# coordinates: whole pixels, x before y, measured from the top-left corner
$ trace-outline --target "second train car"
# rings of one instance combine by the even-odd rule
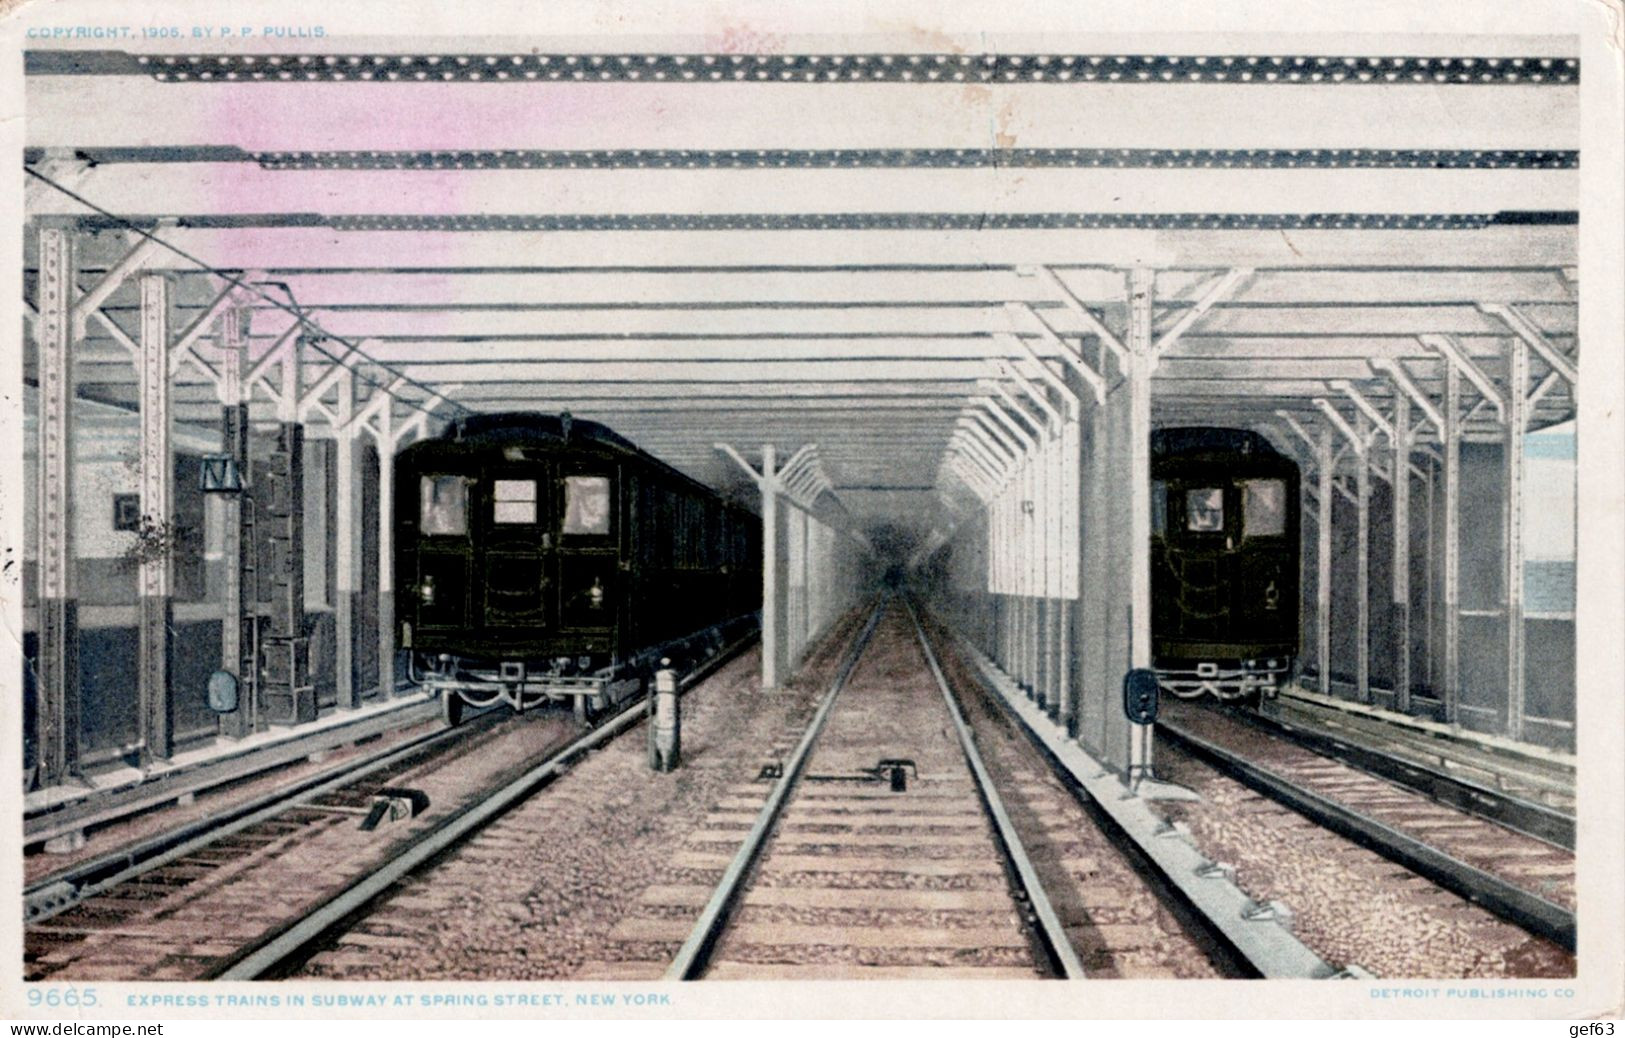
[[[1298,466],[1254,431],[1193,426],[1155,430],[1151,442],[1153,661],[1161,686],[1172,695],[1192,699],[1208,693],[1222,700],[1253,700],[1262,695],[1272,697],[1294,672],[1299,649],[1300,506]]]

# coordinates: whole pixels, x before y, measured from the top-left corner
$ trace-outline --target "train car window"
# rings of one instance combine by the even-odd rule
[[[1166,534],[1167,522],[1167,492],[1166,483],[1161,480],[1153,480],[1151,486],[1151,522],[1153,535],[1161,536]]]
[[[566,499],[562,533],[574,535],[607,535],[610,531],[610,480],[602,476],[568,476],[565,480]]]
[[[498,479],[493,481],[493,522],[499,524],[535,524],[537,520],[537,482],[532,480]]]
[[[1283,481],[1276,479],[1243,481],[1243,520],[1245,536],[1278,536],[1285,533],[1286,513],[1285,485]]]
[[[420,532],[425,535],[444,536],[464,536],[467,532],[467,484],[464,477],[451,475],[424,475],[420,481]]]
[[[1201,488],[1186,490],[1186,513],[1187,531],[1192,532],[1222,532],[1224,524],[1223,488]]]

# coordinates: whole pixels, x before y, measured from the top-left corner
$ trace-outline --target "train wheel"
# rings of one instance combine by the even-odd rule
[[[464,710],[464,704],[460,694],[451,690],[446,690],[441,693],[441,709],[442,717],[448,727],[455,727],[461,722]]]

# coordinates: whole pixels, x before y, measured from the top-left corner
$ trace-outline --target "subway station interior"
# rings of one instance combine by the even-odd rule
[[[446,977],[1575,977],[1576,521],[1580,351],[1580,58],[1571,37],[1376,38],[1361,52],[1269,49],[1268,40],[958,44],[766,44],[620,50],[511,41],[262,41],[200,51],[40,47],[27,51],[20,444],[25,903],[28,978]],[[549,869],[617,854],[616,835],[573,829],[571,809],[525,813],[573,784],[667,808],[674,859],[625,836],[600,905]],[[840,829],[852,808],[942,819],[961,786],[954,728],[990,755],[975,821],[1019,849],[980,873],[967,828]],[[234,896],[280,889],[274,863],[333,844],[349,856],[281,908],[219,936]],[[1069,812],[1112,827],[1133,868],[1057,840]],[[450,733],[442,769],[419,781],[366,761]],[[466,823],[445,819],[530,767],[526,799]],[[502,880],[457,878],[459,852],[515,848]],[[784,822],[762,850],[746,836],[755,791]],[[453,904],[508,935],[458,948]],[[1007,881],[1026,891],[1020,912],[983,903]],[[1358,889],[1369,912],[1336,907],[1337,889]]]

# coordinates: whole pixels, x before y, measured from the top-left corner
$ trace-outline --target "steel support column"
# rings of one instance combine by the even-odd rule
[[[1080,600],[1076,616],[1078,668],[1080,686],[1076,738],[1096,758],[1105,757],[1110,688],[1105,649],[1108,627],[1111,554],[1107,472],[1110,458],[1111,398],[1107,397],[1091,410],[1087,427],[1079,427]],[[1104,371],[1104,348],[1099,359]]]
[[[1322,428],[1317,453],[1317,472],[1318,478],[1317,501],[1316,637],[1317,685],[1321,695],[1330,695],[1330,649],[1332,542],[1332,529],[1334,489],[1334,458],[1331,428]]]
[[[298,402],[301,398],[299,342],[283,362],[280,419],[274,446],[265,462],[265,495],[259,501],[271,558],[267,581],[272,597],[262,647],[265,678],[263,697],[266,721],[275,724],[307,723],[317,716],[314,688],[309,677],[309,642],[304,630],[304,427],[298,417]]]
[[[1369,455],[1370,422],[1364,413],[1358,413],[1355,420],[1357,473],[1356,479],[1357,541],[1355,594],[1357,607],[1356,662],[1356,692],[1361,702],[1367,704],[1372,702],[1370,683],[1370,514],[1372,460]],[[1396,473],[1396,479],[1408,478],[1403,471]]]
[[[38,278],[34,327],[38,356],[38,391],[36,519],[39,612],[35,716],[36,786],[55,786],[80,773],[80,668],[74,542],[71,518],[74,506],[73,413],[74,392],[72,308],[75,277],[73,239],[64,227],[41,227],[38,236]]]
[[[761,688],[766,692],[779,686],[782,657],[781,644],[782,635],[779,569],[779,523],[778,494],[776,479],[776,451],[773,444],[762,446],[761,478],[759,484],[761,494],[762,524]]]
[[[788,516],[787,531],[787,642],[786,665],[793,669],[799,664],[806,641],[805,583],[807,539],[807,514],[799,508],[792,508]]]
[[[1155,362],[1152,334],[1154,271],[1138,266],[1130,272],[1126,385],[1118,391],[1129,393],[1123,431],[1127,438],[1127,496],[1129,500],[1126,555],[1129,569],[1128,667],[1148,668],[1152,665],[1150,536],[1151,530],[1150,484],[1151,380]],[[1149,726],[1134,725],[1129,744],[1129,775],[1148,774],[1153,766]]]
[[[395,453],[392,402],[386,399],[377,416],[378,497],[376,574],[378,591],[377,649],[380,695],[387,698],[393,695],[396,685],[396,663],[395,600],[393,546],[394,520],[394,459]]]
[[[1443,525],[1444,551],[1443,581],[1444,641],[1444,719],[1451,724],[1458,724],[1461,689],[1460,676],[1460,565],[1459,523],[1460,499],[1461,375],[1456,363],[1447,359],[1444,364],[1445,390],[1442,437],[1444,458]]]
[[[220,332],[222,419],[222,449],[236,464],[245,487],[240,493],[219,495],[223,528],[223,585],[221,667],[238,678],[238,708],[220,716],[221,734],[231,738],[242,738],[254,732],[258,713],[258,671],[255,630],[257,558],[253,546],[250,444],[250,406],[243,393],[242,373],[251,310],[235,306],[222,314]]]
[[[355,620],[359,605],[360,532],[356,519],[358,511],[356,497],[360,490],[360,482],[356,477],[356,430],[350,421],[355,410],[353,375],[347,369],[337,375],[338,396],[332,422],[335,434],[335,480],[332,533],[335,563],[334,597],[335,623],[335,674],[337,706],[341,709],[356,709],[360,704],[355,648]]]
[[[1528,419],[1529,345],[1522,337],[1509,341],[1506,435],[1504,452],[1505,472],[1504,532],[1505,592],[1507,631],[1507,708],[1505,731],[1508,737],[1518,741],[1524,738],[1526,703],[1524,595],[1525,544],[1523,527],[1525,436]]]
[[[1404,392],[1394,394],[1393,434],[1390,438],[1392,457],[1392,614],[1390,624],[1394,639],[1393,650],[1395,709],[1402,714],[1411,710],[1411,597],[1410,574],[1411,546],[1410,495],[1411,480],[1410,467],[1410,399]]]
[[[163,274],[145,274],[140,278],[139,433],[139,496],[141,519],[138,573],[138,682],[139,722],[143,764],[170,759],[174,749],[174,701],[172,679],[172,571],[178,536],[172,507],[174,458],[171,449],[169,350],[170,340],[170,280]]]

